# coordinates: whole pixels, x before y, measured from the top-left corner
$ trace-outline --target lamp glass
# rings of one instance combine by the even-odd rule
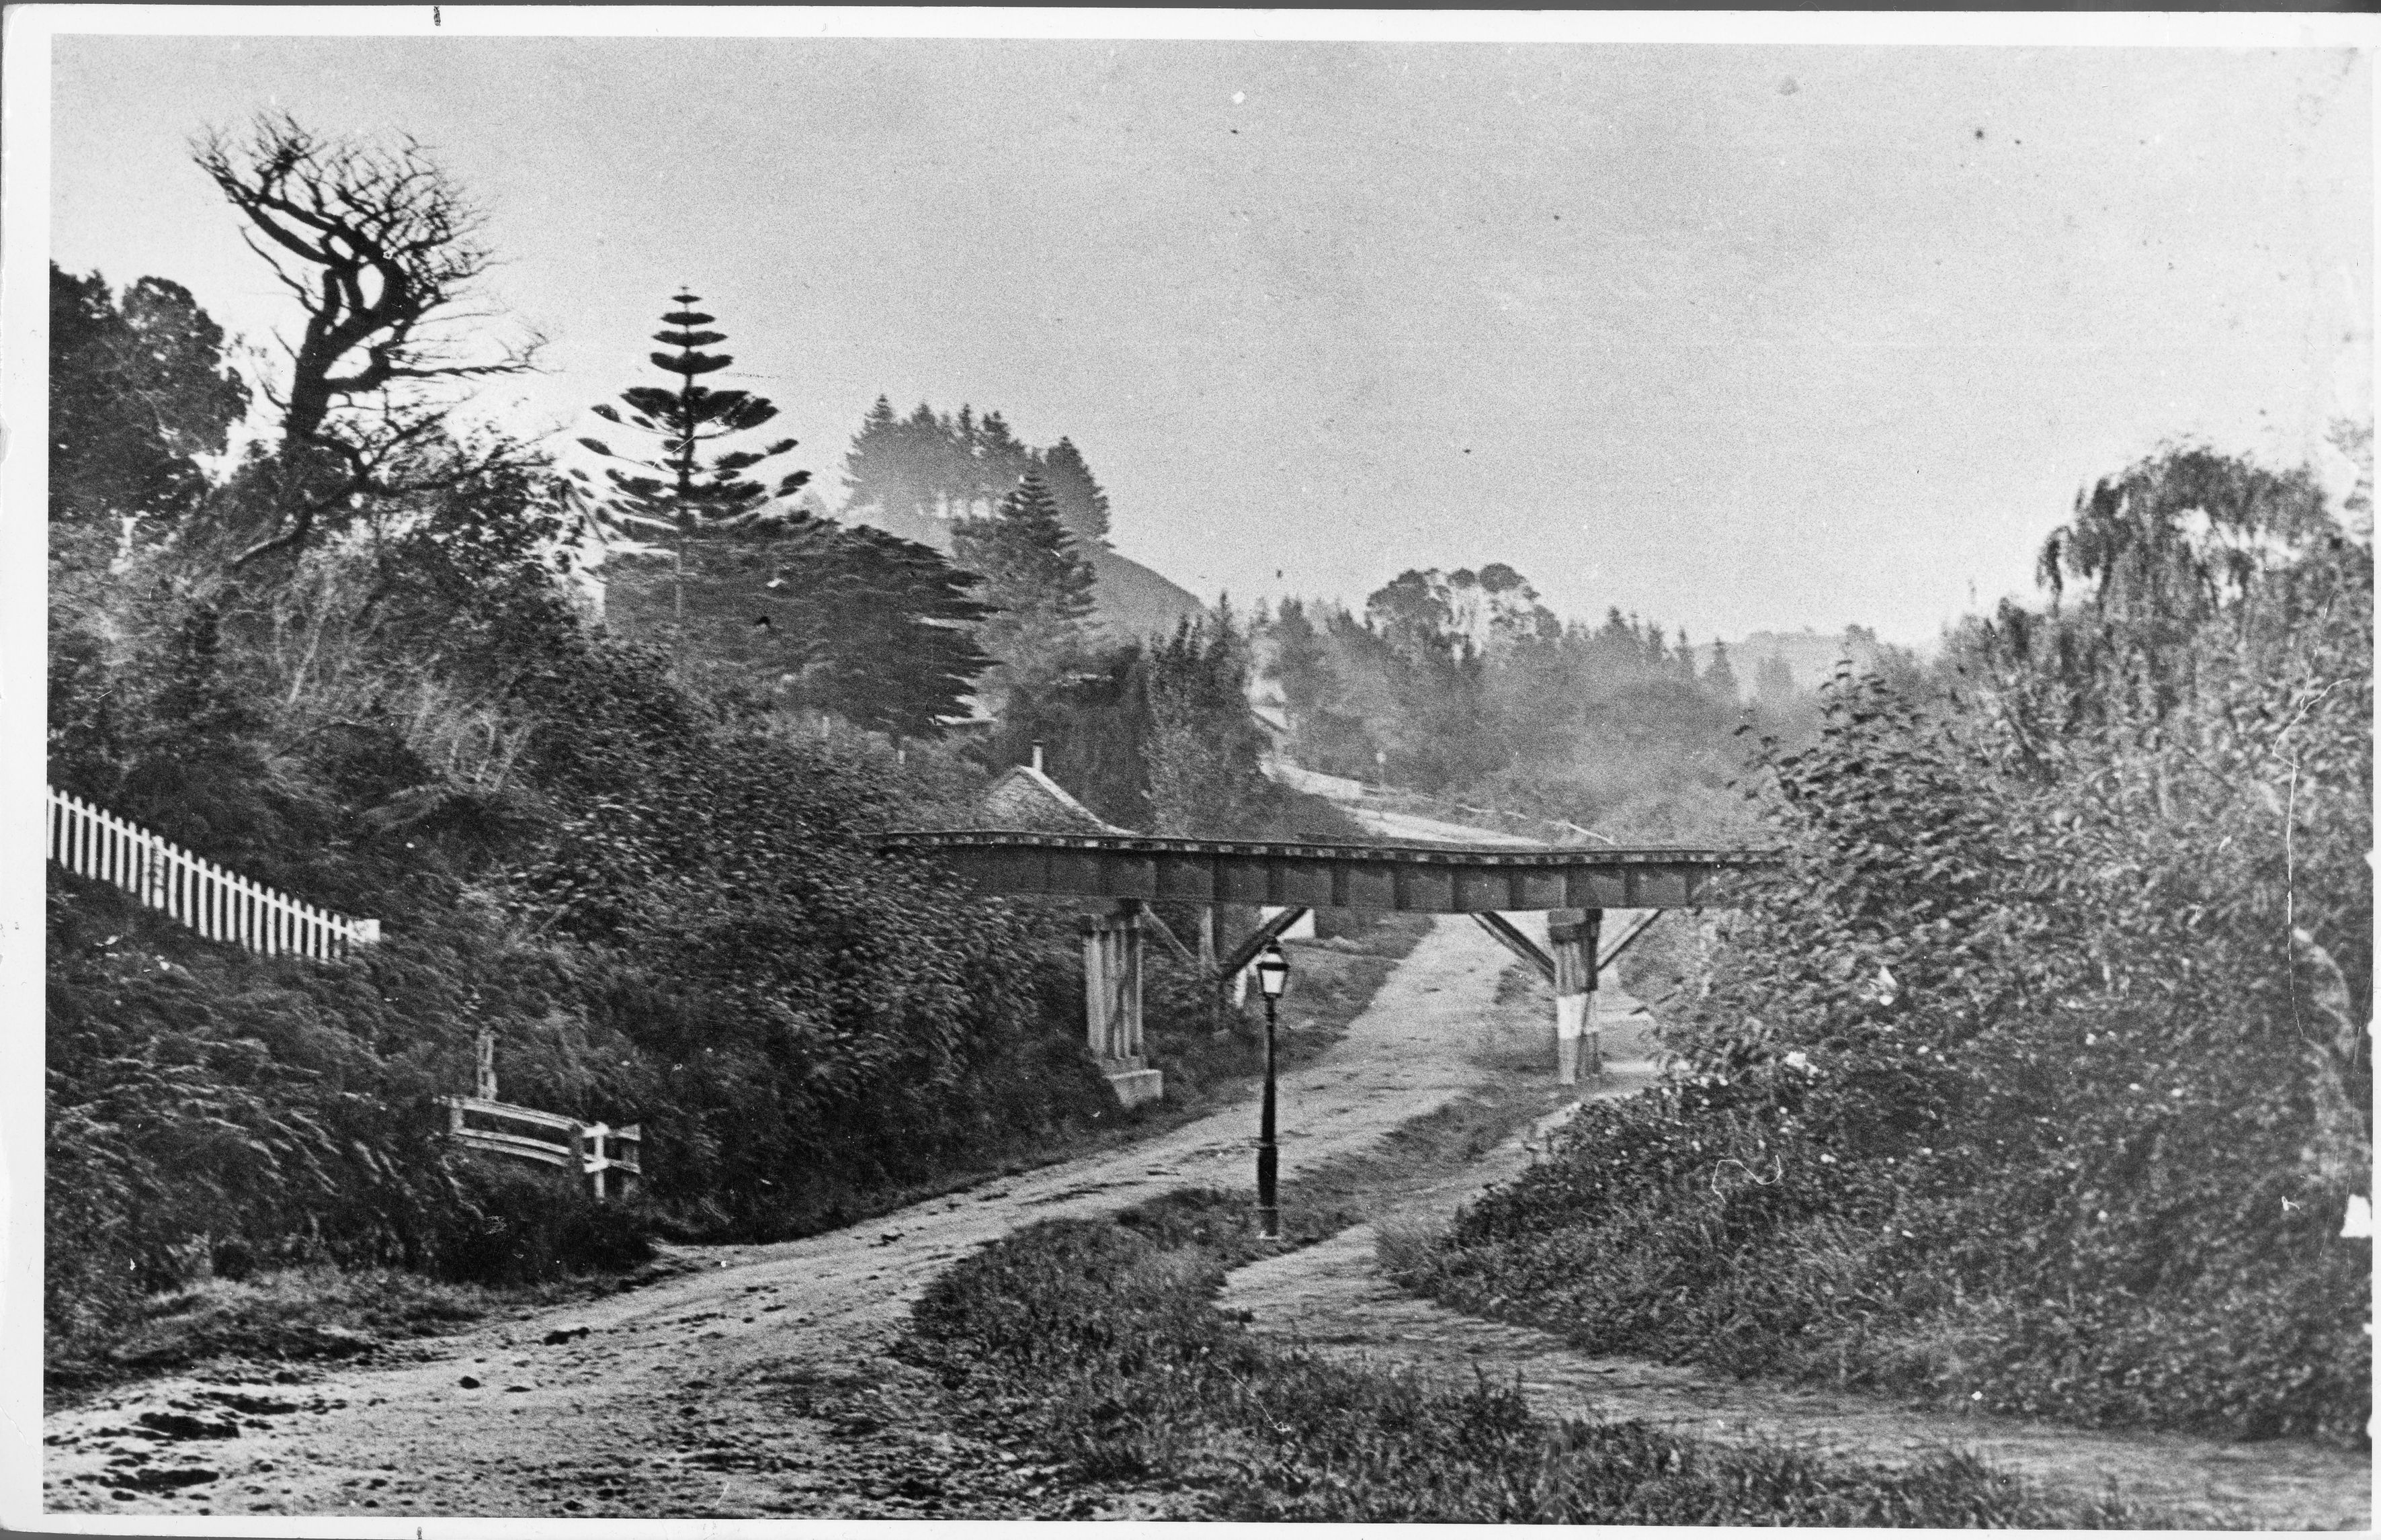
[[[1256,959],[1255,967],[1262,993],[1268,998],[1278,998],[1285,991],[1289,972],[1288,961],[1276,945],[1268,944]]]

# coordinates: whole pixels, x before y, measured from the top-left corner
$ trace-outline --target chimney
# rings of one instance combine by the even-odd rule
[[[1044,743],[1037,739],[1032,742],[1032,767],[1036,773],[1044,772]]]

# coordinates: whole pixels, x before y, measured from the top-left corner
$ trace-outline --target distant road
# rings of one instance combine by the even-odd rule
[[[1416,842],[1537,849],[1548,848],[1547,842],[1378,806],[1380,792],[1356,780],[1307,770],[1275,759],[1264,764],[1265,774],[1279,784],[1331,801],[1339,805],[1368,830],[1389,839]]]

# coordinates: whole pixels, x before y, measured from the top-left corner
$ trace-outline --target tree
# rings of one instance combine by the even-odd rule
[[[2076,496],[2072,519],[2047,537],[2037,557],[2037,577],[2051,597],[2046,616],[2008,603],[1982,635],[1988,644],[1978,661],[2001,682],[2009,722],[2031,740],[2044,740],[2141,706],[2154,721],[2177,709],[2196,688],[2204,634],[2220,619],[2245,635],[2269,626],[2291,627],[2305,620],[2292,598],[2306,581],[2330,567],[2314,559],[2348,543],[2314,474],[2305,468],[2277,471],[2192,443],[2167,446]],[[2065,608],[2069,585],[2082,585],[2082,604]]]
[[[676,537],[677,568],[674,605],[678,630],[683,631],[683,577],[689,540],[749,524],[773,498],[790,497],[809,482],[809,471],[789,471],[771,488],[744,472],[797,446],[795,438],[779,439],[762,448],[712,452],[708,446],[757,430],[778,415],[774,403],[744,390],[711,388],[698,381],[734,363],[734,356],[703,350],[726,340],[726,334],[705,329],[716,317],[691,308],[701,297],[682,292],[672,297],[678,308],[661,317],[666,328],[653,337],[676,351],[650,354],[654,368],[678,378],[675,388],[637,385],[619,393],[628,413],[601,403],[591,409],[607,422],[635,428],[658,441],[657,451],[644,458],[617,454],[603,441],[587,436],[578,442],[594,453],[622,461],[629,469],[604,468],[613,493],[607,518],[616,524],[670,531]]]
[[[873,506],[888,514],[916,512],[920,501],[901,452],[901,422],[886,397],[880,395],[853,439],[844,458],[844,478],[850,504]]]
[[[990,611],[969,596],[975,574],[952,568],[933,548],[866,526],[844,527],[816,519],[768,587],[774,612],[786,615],[785,640],[801,654],[803,673],[798,690],[806,703],[835,713],[864,729],[886,732],[897,745],[904,737],[941,737],[951,719],[966,715],[965,698],[992,661],[977,645],[973,629]]]
[[[1105,548],[1109,526],[1109,502],[1081,455],[1069,439],[1064,436],[1040,458],[1039,473],[1048,488],[1061,519],[1081,546],[1091,549]]]
[[[922,401],[901,425],[904,458],[917,486],[917,512],[940,514],[946,507],[959,466],[950,421],[938,415],[928,403]]]
[[[298,343],[282,342],[291,362],[287,386],[266,392],[281,414],[282,439],[263,532],[232,559],[235,566],[303,546],[320,520],[365,503],[458,485],[522,452],[508,442],[464,453],[444,433],[455,386],[531,369],[539,339],[488,349],[482,315],[460,308],[493,259],[481,239],[483,217],[416,141],[407,137],[393,149],[315,135],[286,113],[259,115],[244,143],[210,129],[190,147],[194,161],[249,222],[242,237],[303,307],[308,320]]]
[[[767,399],[739,389],[714,389],[697,382],[734,363],[734,356],[703,350],[727,339],[725,334],[705,329],[716,317],[691,308],[701,297],[679,292],[654,339],[677,350],[649,355],[653,367],[678,379],[675,387],[635,385],[619,393],[628,415],[606,404],[592,409],[607,422],[634,427],[658,440],[658,452],[647,458],[617,455],[602,441],[584,437],[579,442],[597,454],[625,461],[629,469],[605,468],[618,511],[665,526],[684,536],[713,532],[745,522],[774,498],[791,496],[810,482],[809,471],[796,471],[782,476],[773,488],[744,474],[749,470],[796,448],[799,441],[787,437],[759,448],[711,453],[706,446],[758,429],[775,418],[778,409]]]
[[[1204,620],[1184,620],[1169,642],[1149,648],[1146,678],[1151,729],[1146,750],[1154,832],[1181,836],[1244,834],[1262,825],[1276,799],[1260,764],[1266,742],[1248,706],[1246,652],[1227,611],[1212,626]]]
[[[1056,675],[1079,661],[1091,642],[1094,579],[1039,477],[1028,475],[991,519],[962,520],[954,529],[954,551],[962,566],[983,575],[980,599],[993,610],[980,631],[981,645],[996,662],[992,682],[1004,692],[1023,681]]]
[[[1737,704],[1739,697],[1739,682],[1728,654],[1726,642],[1715,639],[1712,658],[1703,674],[1702,681],[1707,691],[1722,704],[1732,707]]]
[[[978,425],[975,491],[987,509],[996,509],[1001,500],[1015,490],[1033,467],[1032,452],[1018,439],[1001,413],[995,410],[984,413]]]
[[[1408,569],[1366,598],[1366,619],[1396,651],[1417,658],[1445,647],[1454,618],[1435,572]]]
[[[225,451],[230,426],[243,418],[250,402],[245,384],[223,363],[224,333],[181,285],[153,276],[140,279],[116,301],[100,275],[70,275],[53,264],[50,269],[49,517],[55,522],[94,524],[117,519],[175,521],[198,502],[209,484],[195,458]]]

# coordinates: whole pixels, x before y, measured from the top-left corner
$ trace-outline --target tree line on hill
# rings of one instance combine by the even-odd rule
[[[988,411],[980,418],[964,403],[954,417],[922,402],[906,419],[897,414],[887,397],[879,396],[844,458],[844,477],[852,505],[873,507],[893,517],[982,518],[993,514],[1007,495],[1029,478],[1040,481],[1068,534],[1086,549],[1105,546],[1109,532],[1109,502],[1083,457],[1068,437],[1040,450],[1018,441],[1000,411]]]

